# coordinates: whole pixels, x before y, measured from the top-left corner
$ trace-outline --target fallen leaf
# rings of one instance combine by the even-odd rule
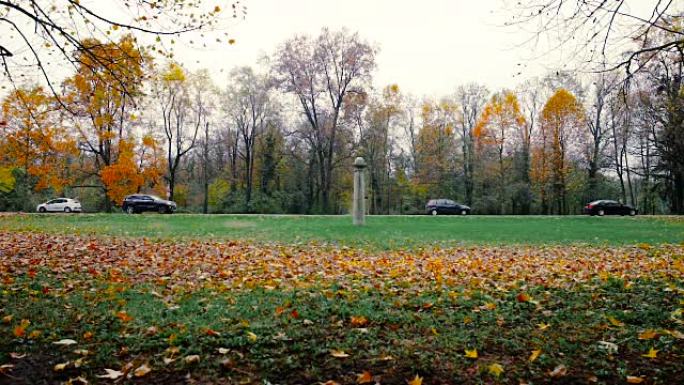
[[[611,316],[608,316],[607,318],[610,323],[614,326],[618,327],[622,327],[626,325],[622,322]]]
[[[70,363],[71,362],[68,362],[64,363],[56,364],[53,368],[54,371],[63,371]]]
[[[366,370],[359,374],[357,374],[357,378],[356,382],[359,384],[363,384],[372,382],[373,378],[371,373],[370,372]]]
[[[533,362],[538,358],[541,353],[541,350],[532,350],[531,354],[528,360],[530,361],[528,362]]]
[[[258,336],[252,332],[247,331],[249,332],[245,333],[247,334],[247,337],[250,342],[256,342],[258,338]]]
[[[543,323],[539,323],[538,325],[537,323],[538,328],[543,331],[544,330],[548,329],[550,326],[550,324]]]
[[[362,327],[368,324],[368,321],[366,317],[362,316],[351,316],[351,325],[355,327]]]
[[[465,349],[465,357],[474,359],[478,358],[478,354],[477,349]]]
[[[15,352],[11,352],[10,355],[11,358],[14,359],[21,359],[26,357],[28,355],[26,354],[20,354]]]
[[[408,385],[422,385],[423,378],[416,374],[416,375],[412,380],[408,381]]]
[[[488,366],[488,372],[493,375],[497,377],[499,377],[504,371],[504,370],[503,366],[497,363],[493,363]]]
[[[646,354],[643,354],[642,356],[647,358],[651,358],[652,359],[657,358],[657,356],[658,350],[656,350],[652,347],[648,350],[650,351]]]
[[[115,380],[123,376],[124,374],[123,372],[111,369],[104,368],[105,372],[107,373],[103,375],[98,375],[95,377],[102,378],[111,379]]]
[[[331,356],[338,358],[344,358],[349,357],[349,354],[346,353],[342,350],[331,350],[330,353]]]
[[[531,298],[528,293],[520,293],[516,296],[516,300],[519,302],[528,302],[532,299]]]
[[[14,368],[14,365],[10,364],[2,364],[4,365],[0,365],[0,373],[7,373],[12,369]]]
[[[557,366],[556,366],[553,371],[549,372],[549,376],[553,378],[557,378],[565,376],[567,373],[567,368],[565,365],[561,364]]]
[[[77,343],[75,340],[71,339],[64,339],[54,342],[52,344],[65,346],[76,344]]]
[[[184,358],[184,360],[186,364],[196,363],[200,361],[200,356],[198,355],[189,355]]]
[[[599,341],[598,343],[600,348],[606,351],[611,354],[614,354],[618,352],[618,345],[614,343],[606,341]]]
[[[221,355],[227,354],[230,350],[231,349],[223,348],[218,348],[218,350],[219,354],[223,354]]]
[[[627,383],[636,384],[642,383],[644,380],[645,379],[641,377],[631,376],[627,376],[626,379]]]
[[[653,330],[649,329],[648,329],[639,334],[638,339],[643,340],[649,340],[654,338],[657,336],[657,332]]]
[[[142,365],[135,369],[134,373],[132,374],[136,377],[142,377],[148,374],[151,370],[151,368],[146,364],[142,364]]]

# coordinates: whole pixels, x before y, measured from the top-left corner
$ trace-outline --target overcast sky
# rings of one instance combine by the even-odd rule
[[[191,68],[209,67],[218,83],[225,83],[225,73],[234,65],[254,65],[261,55],[273,52],[280,42],[296,34],[316,34],[325,26],[335,29],[345,27],[351,31],[358,31],[362,37],[379,47],[375,85],[380,86],[396,82],[403,89],[418,95],[441,95],[452,92],[457,85],[473,81],[485,84],[493,90],[505,87],[513,87],[527,78],[544,73],[551,67],[555,68],[560,63],[555,58],[558,52],[547,58],[543,49],[529,44],[519,47],[530,35],[512,27],[503,27],[504,22],[510,19],[511,13],[504,9],[502,0],[266,0],[247,0],[247,17],[230,27],[231,35],[237,40],[235,45],[219,50],[179,49],[175,56]]]
[[[459,85],[471,82],[484,84],[494,91],[504,88],[512,88],[530,78],[563,68],[572,69],[577,65],[569,48],[550,50],[546,47],[558,43],[558,36],[543,34],[543,40],[535,43],[524,43],[534,36],[531,32],[504,26],[518,11],[506,7],[516,5],[518,0],[240,0],[247,8],[246,18],[237,20],[228,20],[205,38],[185,34],[175,46],[175,59],[191,69],[208,68],[217,84],[222,87],[226,86],[228,70],[239,65],[257,65],[260,57],[272,53],[280,43],[296,34],[318,34],[323,27],[334,29],[345,28],[360,35],[379,48],[374,84],[379,88],[395,82],[403,90],[419,96],[439,96],[451,93]],[[100,0],[82,0],[82,3],[106,15],[118,15],[124,9],[120,3]],[[652,9],[653,0],[629,0],[623,10],[643,15]],[[218,37],[222,38],[225,30],[237,42],[233,45],[211,44],[205,49],[197,48],[197,42],[206,42]],[[21,74],[24,82],[41,82],[41,73],[19,66],[13,69]],[[74,68],[68,65],[51,65],[48,72],[58,78],[71,75]],[[224,12],[230,14],[230,4],[235,0],[201,0],[204,8],[212,9],[216,4],[221,4]],[[15,52],[17,59],[29,53],[26,47]],[[137,35],[142,39],[152,41],[154,36]],[[0,34],[9,32],[0,28]],[[193,40],[193,45],[183,43]]]

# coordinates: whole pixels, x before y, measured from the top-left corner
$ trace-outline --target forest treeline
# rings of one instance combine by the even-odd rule
[[[589,75],[558,71],[524,82],[514,89],[492,90],[476,82],[456,86],[453,93],[438,98],[420,97],[403,92],[400,84],[379,85],[372,82],[378,48],[354,32],[323,29],[318,36],[295,36],[285,41],[257,66],[234,68],[224,89],[214,84],[207,70],[189,71],[176,62],[160,59],[140,47],[131,35],[109,43],[93,39],[80,42],[89,52],[78,58],[78,68],[55,91],[31,85],[16,87],[1,101],[0,128],[0,210],[33,210],[37,202],[56,196],[79,197],[87,210],[114,210],[129,193],[148,192],[176,201],[181,210],[199,212],[290,213],[345,213],[351,206],[352,160],[359,155],[367,160],[368,208],[371,214],[419,213],[430,198],[450,198],[471,206],[476,214],[574,214],[593,199],[615,199],[635,205],[644,213],[684,213],[684,89],[682,85],[684,50],[653,51],[651,60],[629,74],[609,70]],[[668,38],[665,31],[648,39]]]

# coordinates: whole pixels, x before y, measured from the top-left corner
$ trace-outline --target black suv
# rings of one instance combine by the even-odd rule
[[[140,213],[147,211],[155,211],[161,213],[172,213],[176,210],[177,206],[175,202],[162,199],[154,195],[142,194],[133,194],[125,197],[122,206],[123,211],[129,214]]]
[[[620,203],[616,201],[610,200],[599,200],[588,203],[584,208],[584,214],[603,216],[604,215],[627,215],[634,216],[637,214],[637,210],[631,206]]]
[[[429,215],[456,214],[461,215],[466,215],[470,214],[471,208],[468,206],[454,202],[454,201],[446,199],[435,199],[429,201],[426,205],[426,213]]]

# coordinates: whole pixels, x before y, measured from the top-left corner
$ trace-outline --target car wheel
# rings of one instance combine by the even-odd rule
[[[168,212],[168,209],[164,206],[159,206],[158,211],[160,214],[164,214]]]
[[[435,216],[438,215],[438,211],[433,209],[431,212],[431,215]]]
[[[599,216],[604,216],[605,214],[604,210],[599,210],[598,213]]]
[[[46,208],[44,207],[40,207],[39,210],[40,213],[44,213],[46,212]]]
[[[129,206],[125,209],[126,213],[130,214],[134,214],[135,212],[135,210],[133,206]]]
[[[64,212],[67,213],[71,213],[72,210],[70,209],[72,208],[66,207],[65,206]]]
[[[466,210],[462,210],[461,213],[461,215],[467,215],[467,211]]]
[[[629,214],[630,216],[634,216],[636,215],[636,211],[634,210],[630,210]]]

